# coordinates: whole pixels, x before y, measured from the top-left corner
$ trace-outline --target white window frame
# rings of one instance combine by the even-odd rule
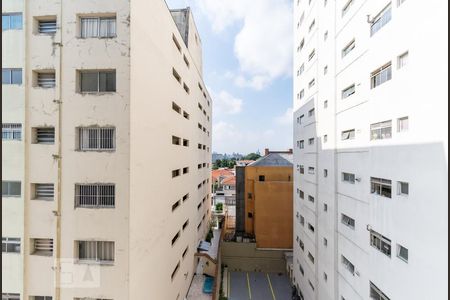
[[[370,178],[371,188],[371,194],[375,194],[379,196],[388,198],[392,198],[392,181],[387,179],[381,178],[372,177]],[[388,196],[383,192],[385,188],[386,189],[390,190],[388,194],[390,195]]]
[[[111,183],[95,183],[89,184],[83,183],[85,184],[75,184],[75,208],[115,208],[116,190],[115,184]]]
[[[402,69],[406,66],[408,65],[409,52],[407,51],[401,54],[397,57],[397,69]]]
[[[341,223],[350,228],[354,230],[355,228],[355,219],[352,218],[345,214],[341,213]]]
[[[392,137],[392,120],[388,120],[380,122],[371,124],[370,127],[370,140],[376,140],[391,139]]]
[[[409,183],[407,182],[402,181],[398,181],[397,184],[397,195],[404,196],[408,196],[409,194]],[[402,190],[402,186],[405,185],[406,185],[407,193],[404,193]]]
[[[2,123],[2,141],[21,141],[22,139],[22,124],[20,123]]]
[[[89,38],[113,38],[117,37],[117,20],[116,16],[100,17],[96,17],[80,16],[80,38],[86,39]],[[96,33],[85,33],[87,30],[84,29],[84,23],[89,21],[88,20],[92,21],[96,21]],[[101,33],[101,27],[103,21],[107,23],[106,35]],[[113,26],[110,25],[113,24]]]
[[[342,141],[347,140],[351,140],[355,139],[356,132],[355,129],[351,129],[349,130],[345,130],[341,132],[341,139]]]
[[[356,178],[355,174],[344,172],[341,173],[342,177],[342,181],[348,183],[355,184]]]
[[[21,191],[22,193],[21,186],[21,181],[15,181],[5,180],[7,181],[2,181],[2,197],[21,197]],[[11,192],[11,184],[18,184],[19,186],[20,194],[16,195],[17,194],[10,194]],[[6,190],[4,195],[3,191],[3,185],[6,184],[6,186],[7,192]]]
[[[77,127],[78,139],[78,151],[116,151],[116,131],[115,127]]]
[[[113,93],[117,91],[117,83],[116,70],[79,70],[79,87],[80,93],[84,94],[107,93]],[[96,86],[96,90],[91,91],[87,90],[84,90],[83,85],[83,75],[87,75],[88,74],[95,74],[96,76],[97,81]],[[109,74],[113,74],[114,82],[114,88],[110,90],[106,89],[107,84],[105,82],[105,90],[100,90],[101,82],[101,75],[106,76]]]
[[[343,48],[341,54],[343,59],[346,55],[347,55],[354,49],[356,44],[355,43],[355,39],[353,39]]]
[[[21,252],[21,240],[20,238],[6,237],[2,237],[2,253],[11,253],[20,254]],[[12,252],[11,249],[8,249],[9,247],[13,247]]]
[[[371,37],[382,28],[387,24],[389,23],[392,17],[391,2],[389,2],[389,4],[384,8],[383,8],[381,12],[376,15],[373,19],[371,23],[370,31],[370,35]]]
[[[381,67],[372,72],[371,75],[370,82],[371,80],[371,89],[373,89],[392,79],[392,65],[391,61]]]
[[[409,252],[408,248],[405,247],[399,244],[397,244],[397,257],[403,261],[407,263],[408,263],[409,256]],[[401,251],[403,250],[401,249],[405,249],[406,251],[406,258],[403,256],[402,255]]]
[[[390,258],[392,254],[392,247],[391,240],[377,232],[373,230],[370,230],[370,244],[371,246]]]
[[[398,133],[405,132],[409,130],[409,118],[407,115],[406,117],[398,118],[397,121],[397,131]]]
[[[353,276],[355,273],[355,267],[351,261],[347,259],[344,255],[341,255],[341,261],[345,269],[347,269]]]
[[[355,84],[353,84],[349,86],[342,90],[341,94],[341,98],[344,99],[345,99],[356,93],[356,89]]]
[[[76,242],[77,258],[78,263],[88,263],[109,264],[113,264],[115,260],[115,241],[85,241],[77,240]],[[80,258],[80,251],[81,243],[85,243],[87,247],[92,248],[85,252],[91,251],[93,253],[89,253],[91,257]],[[105,247],[110,247],[113,249],[105,249]],[[106,258],[102,256],[108,257]]]
[[[385,295],[381,290],[370,281],[369,280],[370,286],[370,295],[371,299],[378,300],[390,300],[390,298]]]

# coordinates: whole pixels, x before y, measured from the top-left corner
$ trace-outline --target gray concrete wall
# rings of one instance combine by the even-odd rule
[[[235,229],[237,233],[245,231],[245,167],[236,166],[236,229]]]
[[[286,267],[286,263],[284,257],[284,251],[280,250],[258,250],[256,247],[256,243],[248,243],[226,242],[222,241],[221,246],[221,252],[222,264],[227,266],[229,271],[241,271],[278,272],[285,273]]]

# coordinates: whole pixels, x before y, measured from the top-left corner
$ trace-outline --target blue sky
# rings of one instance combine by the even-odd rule
[[[213,106],[213,141],[212,150],[221,153],[239,152],[244,154],[267,148],[278,150],[292,148],[292,18],[292,0],[165,0],[170,8],[179,8],[190,6],[202,41],[203,50],[204,80],[212,98]]]

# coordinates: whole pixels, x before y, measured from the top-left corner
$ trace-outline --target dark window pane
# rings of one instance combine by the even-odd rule
[[[94,72],[84,72],[82,73],[81,74],[81,91],[84,92],[98,92],[98,73]]]
[[[11,182],[9,188],[9,194],[15,196],[20,196],[21,194],[21,183],[19,182]]]
[[[10,69],[2,69],[2,84],[10,84],[11,82],[11,73]]]
[[[11,15],[10,24],[10,28],[13,29],[22,29],[22,14],[14,14],[16,15]]]
[[[6,30],[9,29],[10,25],[10,17],[7,15],[2,15],[2,30]]]
[[[103,92],[113,92],[116,90],[115,79],[115,72],[101,72],[100,75],[100,91]]]

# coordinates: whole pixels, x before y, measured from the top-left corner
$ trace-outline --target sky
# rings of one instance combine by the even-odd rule
[[[265,148],[276,150],[286,150],[292,147],[292,29],[292,0],[165,0],[170,9],[191,7],[202,43],[203,57],[203,73],[204,81],[212,99],[213,106],[212,127],[212,151],[220,153],[238,153],[245,154],[258,151],[263,152]]]

